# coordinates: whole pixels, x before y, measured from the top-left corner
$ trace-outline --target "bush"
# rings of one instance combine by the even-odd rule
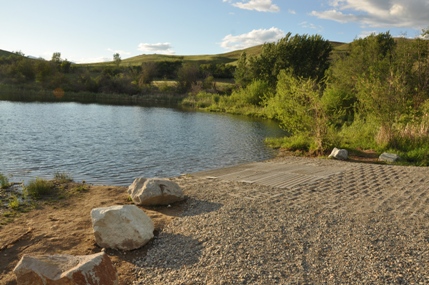
[[[345,125],[338,134],[341,139],[341,143],[342,147],[350,148],[355,149],[368,149],[379,150],[382,148],[376,143],[375,138],[379,130],[379,126],[371,119],[365,119],[358,117],[356,117],[353,123],[349,126]]]
[[[182,105],[185,106],[195,108],[206,108],[216,104],[220,101],[219,100],[220,96],[218,94],[214,94],[203,91],[199,91],[196,95],[191,95],[187,97],[182,101]]]
[[[24,188],[24,194],[31,197],[36,199],[40,199],[42,196],[46,196],[54,194],[54,190],[55,190],[52,183],[51,182],[41,178],[37,178],[34,180],[30,181],[28,185]]]
[[[244,88],[240,88],[239,90],[233,92],[230,97],[231,102],[235,104],[242,105],[252,105],[259,106],[262,101],[263,97],[270,97],[269,92],[270,88],[267,82],[260,80],[255,80]]]
[[[19,199],[15,196],[11,196],[11,200],[9,201],[8,206],[10,209],[17,210],[19,208],[20,204]]]
[[[276,92],[274,96],[264,100],[265,108],[265,113],[268,117],[279,121],[281,127],[294,136],[308,136],[313,140],[311,149],[322,154],[326,148],[325,143],[328,132],[328,121],[321,98],[322,92],[322,86],[312,79],[307,79],[295,77],[290,70],[281,70],[279,77]]]
[[[9,181],[7,177],[1,173],[0,174],[0,189],[6,188],[10,186],[10,185]]]
[[[54,180],[57,182],[61,183],[65,183],[73,181],[72,177],[69,174],[61,172],[56,172],[54,175]]]
[[[418,166],[429,166],[429,146],[422,146],[422,147],[411,150],[405,153],[400,153],[399,155],[408,162],[414,164]]]

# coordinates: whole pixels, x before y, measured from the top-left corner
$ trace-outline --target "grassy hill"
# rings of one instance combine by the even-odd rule
[[[14,53],[0,49],[0,57],[5,56],[9,56],[14,54]]]
[[[260,55],[263,45],[259,45],[248,48],[229,52],[220,54],[208,55],[174,55],[152,54],[146,54],[140,55],[125,59],[123,59],[121,64],[130,65],[140,65],[145,62],[177,61],[189,62],[193,62],[198,64],[213,63],[217,64],[222,63],[228,64],[235,65],[240,56],[245,51],[248,57]],[[333,49],[333,53],[342,53],[347,51],[349,47],[349,43],[335,42],[331,42]],[[108,65],[114,65],[113,61],[108,62],[89,64],[84,64],[87,65],[97,66]]]
[[[153,54],[144,54],[124,59],[122,61],[121,65],[130,65],[135,66],[140,65],[145,62],[179,61],[188,62],[193,62],[198,64],[213,63],[217,64],[222,63],[235,65],[242,52],[246,52],[247,56],[256,56],[261,53],[263,45],[258,45],[252,47],[220,54],[208,55],[175,55]],[[349,43],[331,42],[335,52],[344,52],[348,50]],[[113,61],[108,62],[88,63],[80,64],[78,65],[91,66],[105,66],[114,65]],[[8,56],[15,53],[0,49],[0,56]]]
[[[233,51],[228,53],[209,55],[175,55],[153,54],[144,54],[128,58],[122,60],[121,65],[131,65],[133,66],[140,65],[145,62],[178,61],[189,62],[193,62],[199,64],[213,63],[217,64],[222,63],[235,65],[235,63],[239,58],[242,52],[245,51],[248,56],[254,56],[260,54],[262,48],[262,44],[257,46],[251,47],[246,49]],[[93,66],[114,65],[113,61],[109,62],[105,62],[89,64],[85,64],[83,65]]]

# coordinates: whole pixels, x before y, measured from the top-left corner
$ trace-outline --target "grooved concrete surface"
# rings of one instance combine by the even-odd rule
[[[220,169],[194,173],[193,175],[197,177],[219,179],[229,181],[234,181],[250,183],[255,183],[259,185],[270,186],[278,188],[285,188],[289,189],[293,187],[303,185],[325,179],[329,179],[330,176],[344,172],[347,168],[347,166],[342,167],[334,166],[300,165],[286,163],[266,162],[257,162]]]

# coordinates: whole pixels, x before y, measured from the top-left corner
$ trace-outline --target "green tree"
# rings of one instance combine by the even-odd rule
[[[62,60],[61,59],[61,53],[59,52],[54,52],[52,56],[51,60],[53,63],[60,64]]]
[[[52,65],[48,62],[44,60],[39,60],[36,64],[35,68],[36,72],[36,82],[40,82],[43,83],[47,81],[49,77],[49,76],[53,74],[53,69]]]
[[[279,75],[277,87],[275,95],[265,100],[266,109],[266,115],[270,118],[278,120],[281,126],[293,136],[303,136],[312,138],[312,150],[319,153],[323,152],[326,146],[325,144],[328,131],[327,124],[327,119],[322,99],[322,88],[316,79],[299,77],[294,76],[292,70],[282,70]]]
[[[139,78],[139,86],[142,87],[142,86],[151,84],[155,77],[157,73],[157,67],[158,67],[156,62],[143,62],[141,66],[142,70],[140,75]]]
[[[115,53],[113,56],[113,60],[117,67],[118,66],[119,66],[121,62],[122,61],[119,53]]]
[[[376,35],[376,33],[362,39],[357,39],[352,42],[347,53],[338,55],[333,61],[327,73],[326,90],[324,94],[324,98],[331,123],[337,127],[342,126],[345,122],[351,123],[357,111],[363,115],[362,113],[373,109],[364,107],[364,105],[358,102],[358,93],[363,94],[360,90],[363,81],[376,80],[371,76],[384,76],[390,73],[390,68],[393,64],[395,56],[396,44],[389,32]]]
[[[234,75],[235,83],[239,86],[244,88],[245,87],[251,82],[250,71],[248,64],[247,56],[246,52],[242,52],[237,62],[237,66],[235,70]]]
[[[64,73],[69,73],[71,68],[71,62],[66,59],[65,60],[61,62],[60,66],[60,70]]]
[[[199,68],[196,64],[192,63],[184,63],[180,69],[178,70],[177,79],[179,90],[182,92],[186,92],[190,90],[193,84],[196,84],[197,82],[200,78]]]
[[[429,38],[429,27],[425,29],[422,29],[421,36],[422,38],[427,39]]]
[[[274,86],[277,81],[277,77],[281,70],[287,69],[292,70],[293,74],[298,77],[310,78],[320,80],[324,77],[325,72],[329,66],[329,57],[332,50],[332,46],[329,41],[325,40],[319,35],[297,35],[293,36],[290,32],[286,36],[275,43],[265,43],[260,56],[249,60],[250,68],[253,78],[260,79],[268,82]]]

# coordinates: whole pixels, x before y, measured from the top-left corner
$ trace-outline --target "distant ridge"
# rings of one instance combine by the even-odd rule
[[[144,54],[128,58],[122,60],[122,63],[133,65],[139,65],[145,62],[176,61],[193,62],[198,64],[211,63],[219,64],[221,63],[235,65],[237,61],[241,56],[242,52],[246,52],[247,57],[256,56],[261,53],[263,44],[251,47],[245,49],[237,50],[219,54],[205,55],[176,55],[154,54]],[[334,51],[343,52],[347,50],[349,46],[349,43],[335,42],[331,41]],[[90,63],[85,63],[79,64],[89,66],[112,65],[113,61],[108,62]],[[0,49],[0,56],[8,56],[15,53]],[[31,59],[37,59],[36,57],[28,56]]]
[[[0,49],[0,56],[9,56],[14,54],[15,53],[11,52]]]

